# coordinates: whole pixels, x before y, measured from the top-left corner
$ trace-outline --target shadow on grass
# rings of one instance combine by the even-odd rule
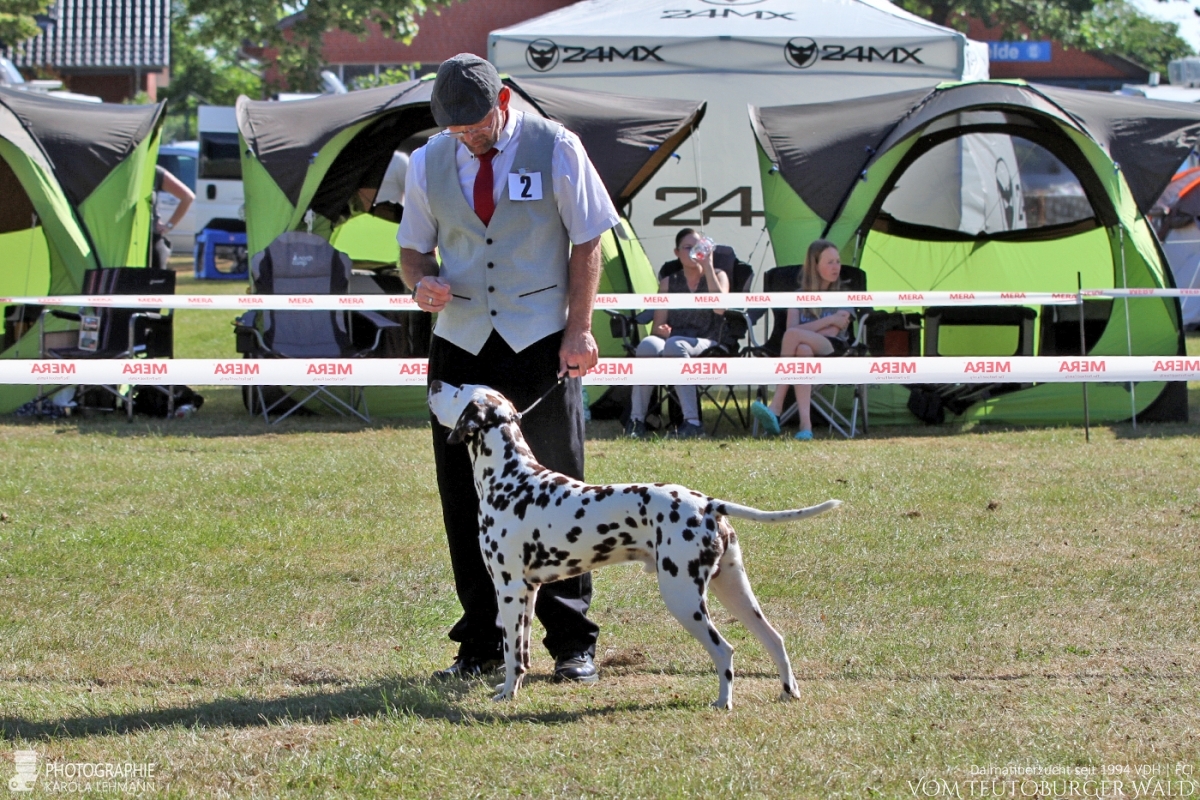
[[[498,722],[515,723],[566,724],[625,711],[663,710],[693,705],[681,700],[647,704],[617,704],[601,707],[508,713],[498,704],[496,712],[467,710],[458,703],[468,694],[480,691],[479,682],[435,683],[427,679],[396,678],[365,685],[347,686],[339,689],[270,699],[237,697],[223,698],[195,704],[126,713],[90,714],[56,719],[36,720],[0,715],[0,738],[11,740],[43,740],[125,734],[172,728],[250,728],[297,722],[324,724],[361,718],[397,715],[439,720],[465,725]],[[527,684],[541,682],[527,678]]]

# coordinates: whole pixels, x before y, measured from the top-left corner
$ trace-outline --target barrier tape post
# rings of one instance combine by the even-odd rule
[[[1086,344],[1084,308],[1081,272],[1077,272],[1078,294],[1078,301],[1077,305],[1079,317],[1080,352],[1081,357],[1086,357]],[[1090,443],[1090,418],[1089,407],[1088,386],[1086,382],[1082,384],[1085,431],[1085,443]]]

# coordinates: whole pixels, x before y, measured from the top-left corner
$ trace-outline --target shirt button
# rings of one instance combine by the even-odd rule
[[[494,268],[494,264],[493,262],[489,262],[487,265],[487,266],[489,269]]]
[[[497,311],[493,310],[490,313],[492,317],[497,316]]]
[[[488,289],[489,292],[493,292],[495,291],[495,287],[493,286],[489,286]]]
[[[486,239],[486,244],[490,245],[491,243],[492,245],[493,241],[491,238],[487,238],[489,239]]]

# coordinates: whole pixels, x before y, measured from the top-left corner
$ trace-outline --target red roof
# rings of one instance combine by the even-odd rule
[[[1058,42],[1051,42],[1051,58],[1050,62],[990,62],[990,77],[999,79],[1017,78],[1035,81],[1042,80],[1070,80],[1107,79],[1132,83],[1143,83],[1147,80],[1148,70],[1125,58],[1116,55],[1065,47]],[[971,19],[968,30],[968,37],[978,41],[1001,41],[998,29],[988,29],[978,19]]]

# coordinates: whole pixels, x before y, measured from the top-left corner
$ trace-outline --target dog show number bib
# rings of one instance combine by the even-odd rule
[[[542,184],[540,172],[528,172],[522,171],[518,173],[508,173],[508,196],[511,201],[530,201],[542,199]]]

